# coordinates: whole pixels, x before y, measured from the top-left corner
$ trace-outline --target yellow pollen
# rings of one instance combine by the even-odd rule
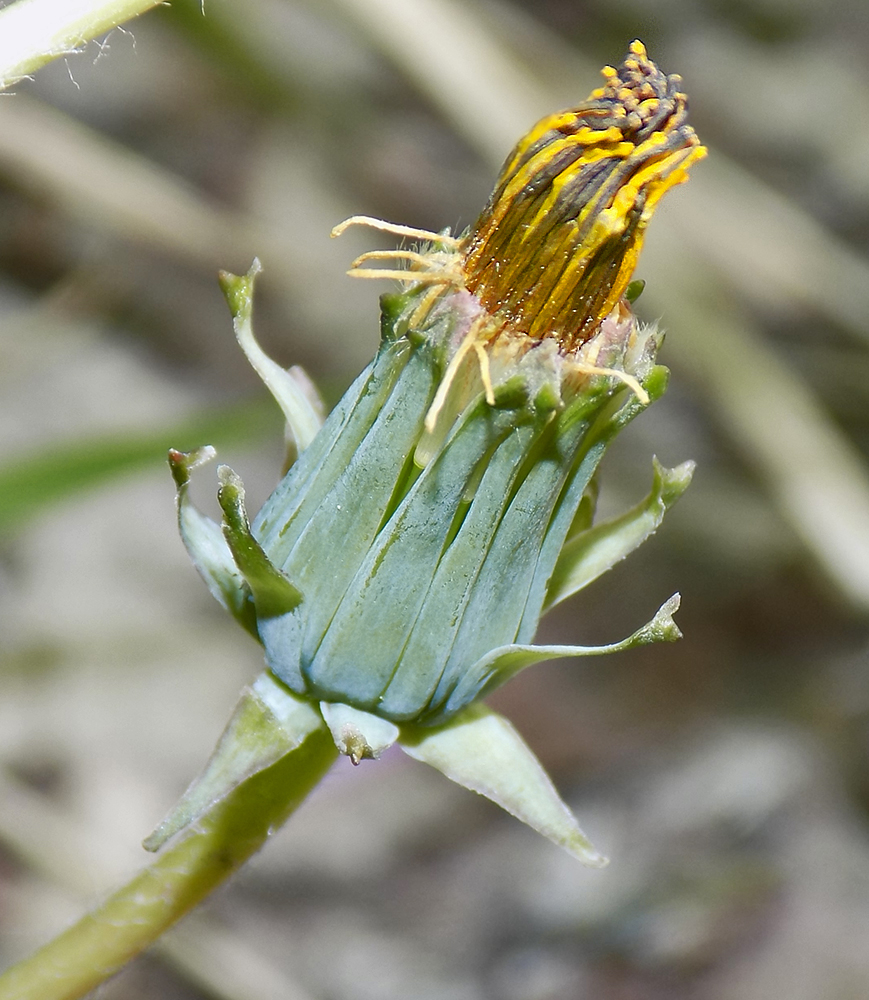
[[[507,160],[489,204],[462,245],[465,285],[494,317],[507,321],[514,330],[536,338],[553,337],[568,354],[590,339],[602,321],[619,302],[631,278],[651,214],[665,192],[685,179],[689,167],[706,153],[687,121],[687,107],[678,76],[666,76],[646,56],[645,46],[636,39],[622,65],[602,69],[604,83],[579,107],[544,118],[519,142]]]

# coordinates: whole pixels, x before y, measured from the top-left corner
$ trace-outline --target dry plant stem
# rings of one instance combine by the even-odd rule
[[[60,56],[72,53],[87,42],[104,34],[134,17],[157,5],[160,0],[18,0],[0,12],[0,90],[30,75],[46,63]]]
[[[76,1000],[113,975],[243,864],[288,817],[323,776],[338,754],[326,729],[311,734],[300,747],[237,787],[228,797],[217,804],[186,836],[102,904],[29,958],[8,970],[0,979],[1,1000]]]

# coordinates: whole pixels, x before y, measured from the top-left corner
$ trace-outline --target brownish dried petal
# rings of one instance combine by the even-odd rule
[[[586,342],[621,298],[634,271],[646,226],[660,198],[671,187],[686,179],[689,166],[706,154],[687,120],[687,100],[679,76],[663,74],[647,57],[643,43],[634,41],[622,66],[603,69],[605,83],[578,107],[544,118],[520,141],[508,159],[490,201],[463,247],[465,283],[489,312],[532,338],[555,337],[566,353]]]

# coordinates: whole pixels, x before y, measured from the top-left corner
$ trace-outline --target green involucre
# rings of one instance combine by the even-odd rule
[[[235,491],[224,531],[245,578],[252,570],[247,553],[262,553],[275,572],[265,574],[291,598],[283,605],[255,579],[247,579],[268,667],[296,694],[318,702],[342,703],[399,723],[441,724],[495,684],[487,659],[492,650],[531,642],[546,602],[549,583],[579,506],[605,449],[617,432],[648,404],[611,376],[587,377],[572,385],[552,344],[500,354],[492,347],[492,403],[488,403],[473,352],[454,373],[434,427],[425,424],[450,363],[473,318],[468,293],[450,291],[420,320],[412,320],[421,292],[385,297],[382,319],[383,342],[376,358],[356,381],[248,528]],[[637,375],[652,399],[664,391],[666,371],[652,365],[657,336],[648,332],[641,352],[632,341],[630,349],[641,361]],[[606,345],[608,365],[624,359],[628,342]],[[224,492],[236,479],[224,471]]]

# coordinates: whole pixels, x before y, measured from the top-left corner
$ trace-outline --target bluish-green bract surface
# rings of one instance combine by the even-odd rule
[[[376,358],[349,389],[320,432],[264,506],[252,528],[269,558],[304,595],[293,612],[257,621],[269,668],[295,692],[319,700],[346,703],[395,721],[442,722],[495,682],[476,662],[495,647],[532,639],[542,610],[548,580],[584,490],[613,434],[638,410],[627,405],[614,415],[605,411],[614,391],[610,385],[578,395],[567,407],[542,409],[520,393],[507,393],[491,407],[480,394],[456,417],[439,449],[422,470],[412,460],[444,368],[439,347],[449,329],[385,339]],[[383,323],[387,333],[395,328],[388,315]]]

